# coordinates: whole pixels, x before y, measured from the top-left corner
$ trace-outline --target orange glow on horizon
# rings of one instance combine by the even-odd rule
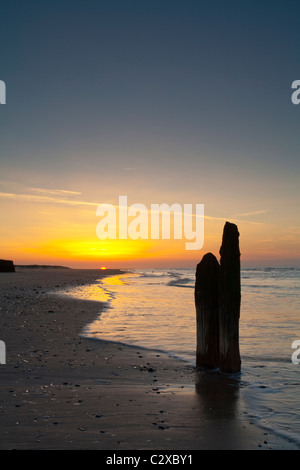
[[[114,239],[100,240],[96,234],[96,220],[95,211],[81,206],[77,207],[45,204],[39,206],[30,202],[15,205],[14,201],[2,201],[4,220],[0,237],[2,257],[13,260],[16,265],[33,264],[60,265],[101,270],[106,267],[115,268],[150,266],[156,267],[179,266],[193,266],[199,262],[205,253],[212,252],[218,259],[225,219],[207,216],[205,220],[204,233],[204,245],[201,250],[185,250],[186,239],[178,240],[172,239]],[[231,220],[237,223],[240,235],[241,262],[246,264],[265,265],[299,265],[299,251],[300,243],[298,226],[279,226],[266,221],[252,223],[240,220]]]
[[[186,251],[184,248],[184,240],[129,240],[111,240],[79,239],[77,240],[59,239],[38,243],[33,245],[28,243],[22,250],[23,256],[48,260],[57,260],[61,259],[67,261],[84,261],[88,263],[93,262],[103,262],[99,269],[103,270],[107,269],[104,263],[109,263],[119,261],[138,261],[142,259],[154,260],[170,260],[178,258],[186,258],[184,259],[198,258],[202,250],[198,251]]]

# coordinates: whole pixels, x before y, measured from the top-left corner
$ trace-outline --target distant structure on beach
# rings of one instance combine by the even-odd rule
[[[71,269],[71,268],[63,266],[51,265],[39,265],[33,264],[35,265],[16,265],[16,268],[27,269]]]
[[[0,263],[0,272],[15,272],[15,267],[13,261],[9,260],[2,260],[1,258]]]
[[[208,369],[219,368],[222,372],[235,373],[241,371],[241,362],[239,348],[239,326],[241,295],[240,266],[239,233],[236,225],[226,221],[223,232],[222,245],[220,249],[220,264],[212,253],[205,254],[196,269],[195,301],[197,320],[197,336],[196,365],[201,368]]]

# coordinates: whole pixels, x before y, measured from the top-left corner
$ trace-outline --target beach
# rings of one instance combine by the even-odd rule
[[[159,351],[112,341],[93,339],[82,336],[83,329],[99,315],[103,306],[100,302],[80,299],[62,295],[63,290],[78,285],[92,284],[102,276],[110,276],[122,272],[117,270],[41,269],[26,269],[18,268],[15,273],[0,273],[1,308],[0,339],[6,343],[6,364],[0,365],[1,380],[0,395],[0,449],[46,449],[151,450],[220,450],[224,449],[279,450],[297,449],[295,444],[255,425],[251,416],[241,404],[238,380],[224,374],[214,373],[202,373],[186,362]]]

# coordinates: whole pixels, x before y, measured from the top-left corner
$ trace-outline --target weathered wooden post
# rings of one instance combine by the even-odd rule
[[[205,254],[196,269],[195,298],[197,325],[196,365],[201,368],[213,369],[218,368],[223,372],[233,373],[240,372],[241,366],[239,347],[239,326],[241,295],[240,266],[239,233],[236,224],[226,222],[223,232],[222,245],[220,249],[220,265],[214,255],[210,253]]]
[[[219,364],[219,300],[220,278],[220,267],[215,255],[208,253],[203,256],[201,261],[197,266],[196,274],[195,295],[196,316],[197,324],[197,336],[196,365],[199,367],[211,369],[217,368]]]
[[[221,371],[234,373],[240,371],[241,367],[241,362],[239,348],[239,325],[241,297],[240,264],[239,235],[238,229],[236,225],[228,222],[225,223],[223,234],[222,245],[220,249],[220,285],[219,308],[219,330],[220,352],[220,360],[219,367]]]

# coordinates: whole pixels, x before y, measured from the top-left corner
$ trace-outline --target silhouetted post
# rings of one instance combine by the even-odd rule
[[[195,299],[197,326],[197,338],[196,361],[196,366],[210,369],[217,368],[219,363],[219,300],[220,278],[220,267],[215,255],[208,253],[203,256],[201,261],[197,266],[196,274],[195,295]]]
[[[239,324],[241,296],[240,267],[239,233],[236,225],[228,222],[225,223],[223,234],[222,245],[220,249],[220,295],[219,300],[220,304],[219,317],[220,362],[219,365],[221,371],[234,373],[240,371],[241,367],[241,362],[239,348]]]

